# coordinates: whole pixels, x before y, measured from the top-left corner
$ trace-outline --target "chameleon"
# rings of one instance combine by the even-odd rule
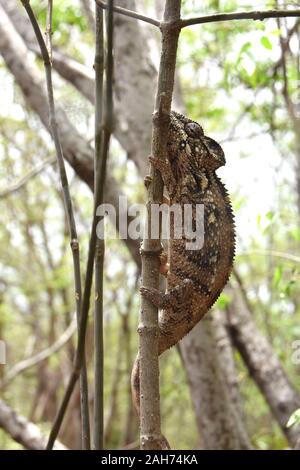
[[[170,115],[170,121],[167,139],[167,159],[149,157],[151,163],[161,174],[171,205],[198,204],[204,204],[204,242],[202,248],[194,250],[187,249],[186,239],[173,237],[171,228],[168,250],[167,288],[165,293],[155,289],[141,286],[140,292],[159,309],[159,355],[178,343],[201,319],[209,310],[218,298],[229,278],[232,269],[235,252],[235,230],[234,217],[229,196],[225,187],[216,173],[217,169],[226,163],[224,153],[220,145],[213,139],[205,135],[201,125],[179,113],[172,111]],[[139,362],[137,357],[132,374],[132,384],[133,398],[136,408],[139,409]]]

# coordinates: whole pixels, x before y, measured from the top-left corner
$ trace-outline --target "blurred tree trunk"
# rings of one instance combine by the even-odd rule
[[[4,401],[0,400],[0,427],[12,437],[12,439],[24,446],[25,449],[34,450],[44,450],[46,443],[46,437],[42,434],[37,426],[18,413],[9,406]],[[67,449],[57,441],[55,449]]]
[[[267,340],[260,332],[253,320],[252,314],[239,290],[231,289],[232,300],[227,308],[228,318],[232,340],[234,345],[241,355],[249,371],[250,375],[257,385],[265,398],[275,418],[291,445],[295,445],[300,433],[300,426],[287,428],[286,424],[291,414],[298,408],[300,408],[300,397],[296,390],[289,380],[281,364]]]
[[[231,345],[224,323],[224,313],[216,310],[206,315],[203,319],[180,343],[180,349],[184,365],[186,370],[199,431],[201,438],[201,448],[208,449],[250,449],[251,445],[244,426],[242,410]]]

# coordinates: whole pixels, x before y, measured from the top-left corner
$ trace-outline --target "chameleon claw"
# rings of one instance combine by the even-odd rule
[[[164,168],[164,161],[162,159],[155,157],[152,155],[149,156],[149,161],[152,166],[156,169],[160,171]]]
[[[152,177],[150,175],[146,175],[144,178],[144,184],[146,188],[147,190],[152,182]]]
[[[160,274],[164,275],[162,276],[166,276],[168,275],[170,264],[169,266],[168,259],[168,254],[164,251],[163,251],[160,256]]]
[[[149,301],[158,308],[162,308],[164,306],[165,294],[162,293],[158,290],[154,288],[142,286],[141,285],[140,290],[141,295]]]
[[[148,298],[152,295],[155,294],[156,290],[157,289],[150,288],[144,287],[146,286],[142,286],[141,285],[140,290],[141,295],[147,298]]]

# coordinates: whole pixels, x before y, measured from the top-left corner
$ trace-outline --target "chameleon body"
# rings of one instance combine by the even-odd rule
[[[228,194],[224,186],[216,174],[216,170],[225,164],[224,152],[219,144],[205,135],[201,126],[197,123],[176,112],[172,112],[170,122],[167,145],[167,160],[149,158],[152,163],[160,172],[170,200],[170,205],[204,204],[204,243],[201,249],[191,250],[186,249],[186,239],[174,239],[171,232],[168,255],[169,269],[167,275],[167,289],[165,293],[141,286],[141,293],[160,309],[159,322],[159,354],[178,343],[201,319],[208,311],[219,296],[228,280],[232,269],[235,250],[235,238],[234,219]],[[134,400],[139,408],[138,398],[139,383],[137,358],[132,379]]]

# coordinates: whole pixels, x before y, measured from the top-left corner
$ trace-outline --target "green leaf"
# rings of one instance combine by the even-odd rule
[[[282,276],[282,266],[277,266],[275,269],[275,271],[273,277],[273,286],[275,290],[278,286],[281,280]]]
[[[299,408],[293,412],[289,419],[287,423],[287,427],[289,428],[296,425],[300,425],[300,408]]]
[[[266,49],[270,50],[272,49],[272,45],[270,41],[267,36],[262,36],[261,41],[261,43]]]
[[[231,300],[231,297],[228,295],[224,293],[222,293],[219,297],[216,303],[217,307],[223,310],[228,306]]]
[[[272,220],[274,216],[274,213],[272,211],[268,211],[266,214],[266,218],[269,220]]]
[[[249,49],[251,48],[251,44],[248,40],[248,42],[244,43],[240,50],[240,54],[244,53],[245,52]]]

